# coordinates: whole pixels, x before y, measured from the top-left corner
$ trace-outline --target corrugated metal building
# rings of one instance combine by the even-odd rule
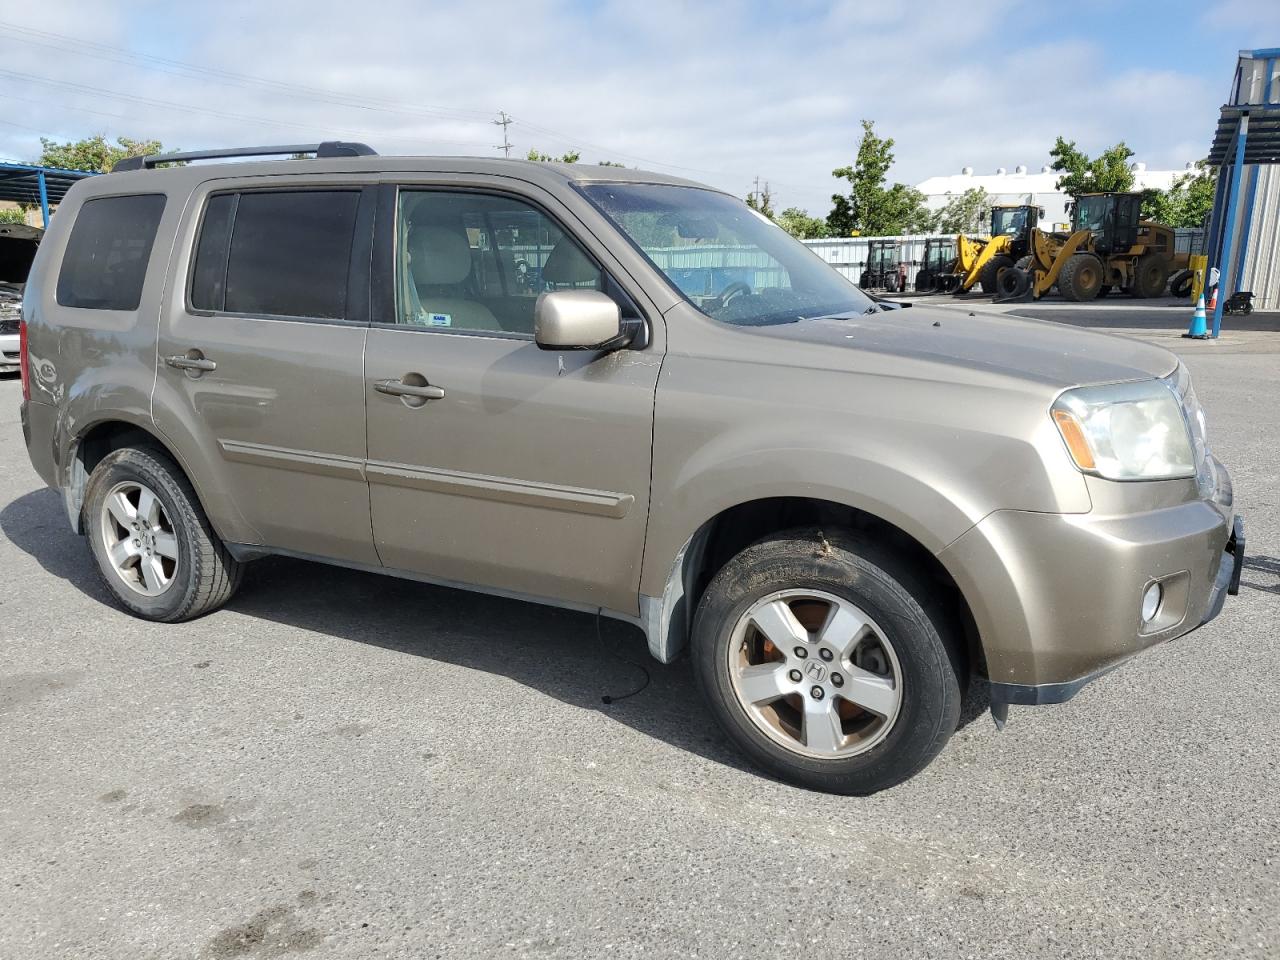
[[[1209,264],[1221,268],[1219,307],[1214,320],[1214,330],[1221,321],[1222,306],[1228,296],[1237,291],[1252,291],[1256,310],[1280,311],[1280,105],[1280,48],[1240,51],[1228,101],[1222,108],[1208,160],[1219,169],[1218,188],[1208,242]]]
[[[1226,288],[1229,293],[1239,289],[1255,293],[1254,309],[1275,311],[1280,309],[1280,165],[1259,165],[1252,167],[1247,188],[1253,195],[1253,215],[1250,222],[1245,254],[1234,277]]]

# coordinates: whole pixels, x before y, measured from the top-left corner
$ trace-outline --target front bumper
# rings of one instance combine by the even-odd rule
[[[1141,513],[1068,515],[1002,511],[991,514],[939,555],[967,598],[981,639],[994,704],[1040,704],[1066,701],[1087,683],[1148,648],[1186,634],[1219,614],[1226,596],[1235,592],[1244,555],[1243,522],[1234,514],[1230,481],[1225,470],[1215,463],[1218,482],[1211,498],[1190,500]],[[1143,593],[1154,583],[1160,583],[1162,599],[1157,615],[1145,624],[1140,614]]]

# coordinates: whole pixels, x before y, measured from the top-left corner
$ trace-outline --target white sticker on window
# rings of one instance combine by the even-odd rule
[[[447,327],[451,326],[451,315],[443,313],[428,313],[428,326],[440,326]]]

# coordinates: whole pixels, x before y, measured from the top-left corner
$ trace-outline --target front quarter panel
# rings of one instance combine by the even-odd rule
[[[899,527],[936,554],[997,508],[1084,514],[1091,506],[1083,478],[1072,466],[1047,413],[1053,392],[1045,386],[929,362],[840,350],[838,362],[815,345],[761,337],[705,319],[690,306],[680,305],[668,315],[669,350],[658,389],[655,413],[653,507],[641,589],[646,596],[661,597],[677,554],[701,525],[729,507],[767,497],[800,497],[826,500],[864,510]]]

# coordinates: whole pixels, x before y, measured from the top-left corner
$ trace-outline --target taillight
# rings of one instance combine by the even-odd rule
[[[30,371],[27,324],[24,318],[19,325],[20,359],[20,368],[22,395],[24,401],[30,401],[31,397],[30,382]]]

